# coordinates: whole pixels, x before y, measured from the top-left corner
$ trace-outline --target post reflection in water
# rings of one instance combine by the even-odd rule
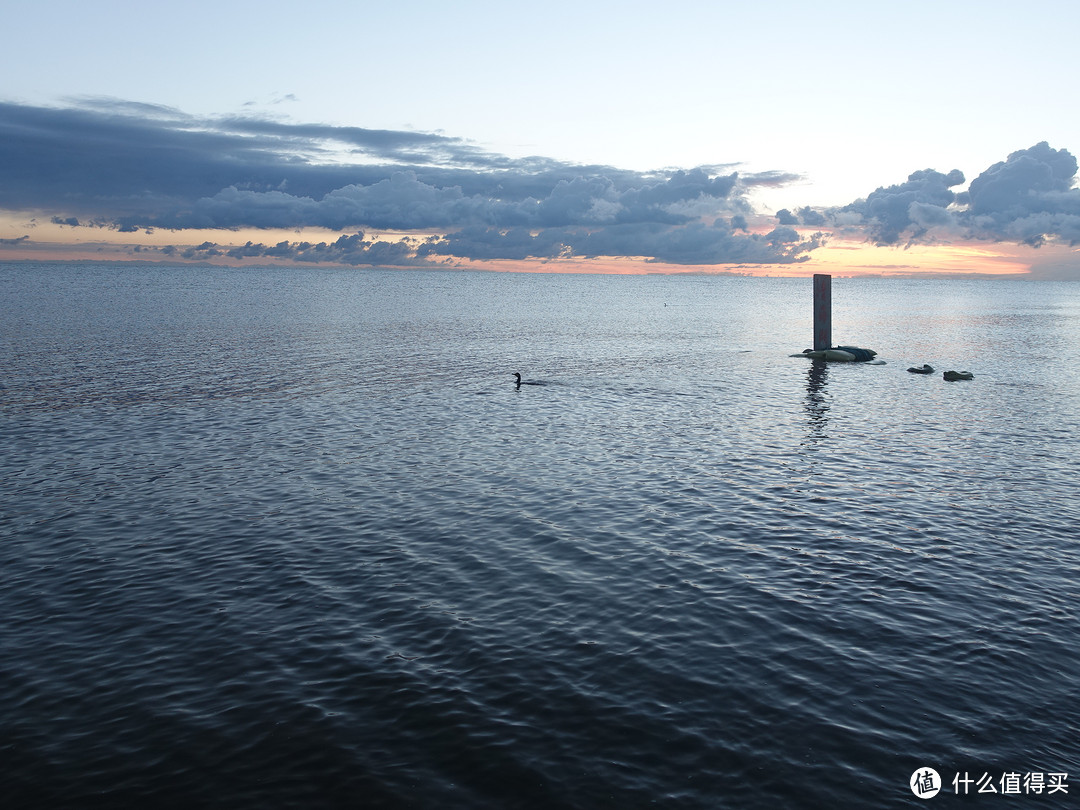
[[[1078,689],[1080,404],[1080,285],[1050,282],[872,279],[849,284],[844,329],[922,360],[973,367],[976,381],[957,384],[892,368],[785,358],[805,327],[805,285],[792,279],[270,268],[0,264],[0,573],[0,778],[7,807],[281,807],[566,808],[667,806],[750,810],[910,805],[913,768],[1066,772],[1080,759]],[[1029,807],[1061,807],[1047,791]],[[510,363],[527,375],[516,394]]]
[[[807,394],[804,406],[807,413],[809,430],[806,443],[811,446],[815,445],[821,440],[828,437],[825,431],[827,426],[829,406],[826,395],[827,375],[827,362],[822,360],[813,360],[807,374]]]

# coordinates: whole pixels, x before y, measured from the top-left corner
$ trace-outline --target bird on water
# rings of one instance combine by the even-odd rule
[[[516,386],[519,387],[522,385],[543,385],[546,384],[540,381],[526,380],[522,381],[520,373],[514,371],[514,375],[516,379]]]

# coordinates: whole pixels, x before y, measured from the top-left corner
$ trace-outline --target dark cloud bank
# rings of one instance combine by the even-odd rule
[[[740,174],[718,166],[648,173],[570,164],[539,157],[512,159],[439,134],[295,124],[248,118],[197,118],[169,108],[98,99],[63,109],[0,103],[0,209],[46,211],[63,226],[148,230],[326,227],[347,234],[332,242],[285,242],[224,248],[214,243],[165,250],[165,254],[201,259],[223,256],[372,265],[433,265],[453,258],[492,259],[635,256],[673,264],[790,263],[805,261],[823,237],[802,235],[793,226],[859,228],[878,244],[900,244],[952,235],[1039,245],[1046,241],[1080,242],[1080,190],[1072,188],[1078,165],[1070,153],[1041,143],[983,171],[962,194],[952,190],[965,182],[961,172],[915,171],[905,183],[876,190],[866,198],[839,209],[780,211],[771,233],[750,233],[748,193],[755,187],[781,185],[797,178],[783,173]],[[370,230],[429,234],[390,240],[367,237]]]
[[[930,169],[913,172],[904,183],[879,188],[865,198],[841,208],[818,211],[806,209],[779,212],[781,223],[817,226],[827,225],[863,229],[878,246],[931,241],[936,237],[1012,242],[1037,247],[1049,242],[1080,244],[1080,189],[1074,188],[1078,166],[1076,158],[1064,149],[1052,149],[1045,141],[1028,148],[1011,153],[1005,161],[998,162],[972,180],[967,191],[959,192],[952,190],[966,181],[962,172],[955,169],[946,174]]]
[[[755,186],[780,184],[793,178],[777,174],[741,175],[711,167],[653,173],[630,172],[609,167],[572,165],[541,158],[511,159],[443,135],[293,124],[245,118],[198,119],[168,108],[100,100],[64,110],[0,103],[0,209],[49,211],[59,224],[116,228],[124,232],[145,229],[327,228],[350,233],[334,242],[254,244],[230,251],[209,243],[182,253],[193,258],[223,255],[366,264],[430,264],[453,258],[510,259],[633,255],[673,263],[796,262],[819,243],[785,227],[763,236],[746,231],[746,192]],[[432,237],[393,242],[366,238],[365,230],[427,232]]]

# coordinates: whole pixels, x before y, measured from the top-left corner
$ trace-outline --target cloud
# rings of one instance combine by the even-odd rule
[[[975,215],[988,214],[1005,216],[1023,214],[1037,198],[1050,193],[1068,191],[1077,171],[1077,160],[1065,150],[1054,150],[1044,141],[1026,150],[1020,150],[1009,155],[1007,160],[993,165],[972,181],[969,192],[971,210]]]
[[[204,119],[154,105],[92,100],[79,107],[58,109],[0,103],[0,207],[11,209],[39,208],[73,216],[98,217],[108,220],[151,213],[175,213],[230,186],[255,191],[287,188],[290,195],[319,197],[350,183],[371,184],[388,176],[383,163],[399,163],[411,158],[437,178],[439,166],[478,167],[489,171],[505,165],[505,158],[484,154],[463,141],[432,134],[286,124],[256,119]],[[333,161],[345,149],[353,161],[346,165]]]
[[[1005,241],[1038,246],[1051,241],[1080,245],[1080,190],[1075,187],[1078,160],[1065,149],[1053,149],[1044,141],[1028,149],[1016,151],[973,178],[967,191],[955,193],[952,189],[965,181],[959,169],[945,174],[928,168],[911,174],[905,183],[879,188],[866,198],[844,207],[819,213],[833,225],[866,229],[871,240],[881,245],[926,241],[942,236],[993,241]]]
[[[646,172],[570,164],[539,157],[512,159],[445,135],[292,123],[260,118],[199,118],[168,107],[90,98],[65,109],[0,103],[0,209],[46,211],[56,224],[115,228],[123,232],[155,229],[326,228],[338,231],[388,230],[434,234],[432,242],[404,242],[393,251],[384,243],[325,243],[325,247],[251,244],[235,250],[235,258],[288,255],[299,262],[326,255],[347,263],[382,256],[411,261],[451,255],[468,259],[616,255],[642,256],[653,261],[702,262],[794,262],[818,245],[812,238],[799,243],[756,236],[746,231],[747,193],[756,186],[777,186],[797,178],[780,172],[742,175],[726,166]]]
[[[322,227],[338,230],[364,225],[392,229],[444,228],[485,217],[486,200],[478,197],[466,198],[459,187],[440,188],[423,182],[411,171],[398,171],[387,178],[367,186],[352,184],[328,192],[318,200],[277,190],[260,191],[229,186],[210,196],[193,201],[187,209],[178,209],[121,217],[120,222],[134,227],[197,228],[235,228],[246,227],[269,228]]]
[[[811,227],[823,227],[829,224],[829,218],[823,213],[805,205],[793,212],[786,208],[777,211],[776,217],[780,225],[794,226],[801,224]]]
[[[1030,148],[1011,153],[1006,160],[993,165],[972,181],[967,196],[970,226],[975,235],[993,239],[1006,239],[1036,246],[1055,238],[1073,244],[1080,243],[1080,190],[1072,188],[1078,167],[1076,158],[1064,149],[1054,150],[1044,141]]]
[[[640,173],[601,165],[578,165],[541,157],[511,158],[444,134],[345,127],[238,116],[213,118],[193,116],[169,107],[110,99],[83,99],[61,109],[0,102],[0,210],[38,213],[64,228],[109,228],[128,233],[157,230],[325,228],[343,234],[340,241],[259,243],[225,249],[214,242],[195,248],[173,248],[173,255],[371,264],[386,261],[404,265],[464,260],[629,256],[677,264],[792,263],[805,261],[825,238],[804,229],[838,228],[884,246],[958,238],[1013,242],[1036,246],[1049,242],[1080,244],[1080,191],[1076,187],[1077,160],[1067,151],[1039,143],[985,169],[963,191],[964,173],[923,168],[842,208],[816,210],[809,206],[779,210],[772,233],[755,233],[750,191],[800,180],[797,175],[775,171],[747,175],[726,164]],[[415,235],[371,240],[363,234],[375,230]]]
[[[277,190],[254,190],[229,186],[208,197],[199,198],[185,208],[118,217],[118,223],[129,227],[202,228],[277,227],[321,227],[340,229],[362,226],[397,230],[448,229],[470,225],[548,227],[655,222],[678,226],[696,219],[696,207],[712,213],[742,205],[731,196],[740,182],[737,174],[711,178],[701,168],[660,178],[639,176],[635,185],[626,187],[624,178],[613,178],[602,170],[554,180],[545,197],[527,196],[514,188],[514,178],[504,174],[497,193],[466,194],[461,185],[439,185],[424,181],[417,168],[388,170],[389,176],[367,185],[353,183],[332,190],[318,199]],[[531,177],[526,187],[533,192]]]
[[[950,225],[954,220],[953,216],[946,206],[937,205],[932,203],[927,203],[916,200],[911,203],[907,212],[909,220],[917,232],[924,233],[930,228]]]
[[[808,205],[798,209],[798,214],[804,224],[813,227],[821,227],[827,225],[827,218],[820,212],[815,210]]]
[[[485,259],[513,259],[538,258],[624,256],[646,257],[649,261],[685,265],[707,265],[723,263],[776,263],[787,264],[805,261],[807,253],[821,245],[823,238],[819,235],[804,239],[792,228],[779,228],[766,235],[738,233],[729,222],[718,218],[712,225],[696,222],[675,228],[658,223],[621,224],[599,229],[567,228],[549,228],[535,233],[527,228],[500,229],[476,227],[464,229],[423,245],[419,248],[419,256],[468,256]]]
[[[865,199],[851,204],[840,210],[844,213],[859,213],[863,223],[869,227],[870,238],[881,246],[898,243],[904,234],[916,239],[923,235],[927,229],[925,219],[934,219],[931,209],[945,209],[956,200],[956,194],[950,188],[964,183],[964,175],[958,170],[943,174],[930,168],[910,174],[905,183],[878,188]]]
[[[278,259],[292,262],[345,264],[355,266],[427,266],[432,263],[415,257],[415,246],[409,241],[390,242],[379,240],[367,240],[363,231],[348,235],[343,235],[333,242],[296,242],[282,241],[272,245],[248,241],[245,245],[236,247],[224,246],[211,242],[205,242],[195,247],[181,248],[171,245],[159,249],[166,256],[178,256],[188,260],[209,260],[224,256],[234,259]]]

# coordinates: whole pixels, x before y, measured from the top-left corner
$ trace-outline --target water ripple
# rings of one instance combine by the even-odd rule
[[[302,273],[56,268],[43,274],[3,270],[28,310],[5,308],[0,519],[2,746],[7,794],[20,806],[591,807],[891,806],[905,801],[911,770],[1067,770],[1077,757],[1077,618],[1076,375],[1061,374],[1052,386],[1031,371],[1031,350],[1040,345],[1075,367],[1078,312],[1071,288],[1009,288],[1007,312],[997,292],[939,284],[941,296],[963,292],[966,310],[922,313],[909,359],[878,367],[815,366],[789,356],[804,332],[802,289],[774,279],[592,279],[440,274]],[[842,313],[880,349],[910,339],[910,286],[853,289],[861,304]],[[906,365],[949,356],[980,371],[966,386],[902,373]],[[549,384],[515,389],[512,370]]]

